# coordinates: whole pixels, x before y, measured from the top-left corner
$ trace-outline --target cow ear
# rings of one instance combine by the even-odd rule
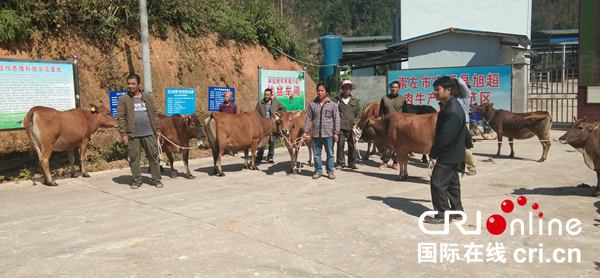
[[[577,122],[578,120],[576,116],[573,116],[573,122]]]
[[[584,116],[583,119],[584,122],[587,122],[588,121],[588,117],[586,116]]]

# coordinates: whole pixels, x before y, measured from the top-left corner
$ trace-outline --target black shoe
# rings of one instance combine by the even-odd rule
[[[274,161],[273,158],[268,158],[267,162],[271,164],[275,162]]]
[[[164,186],[160,180],[155,180],[154,179],[153,184],[156,188],[163,188]]]
[[[445,222],[444,218],[440,218],[427,216],[424,218],[424,222],[430,224],[444,224]]]
[[[457,220],[459,221],[463,220],[463,216],[461,215],[453,214],[450,216],[450,220]]]
[[[137,189],[142,185],[137,183],[136,183],[132,183],[130,186],[131,189]]]
[[[355,164],[352,165],[348,167],[353,170],[357,170],[358,168],[359,167]]]

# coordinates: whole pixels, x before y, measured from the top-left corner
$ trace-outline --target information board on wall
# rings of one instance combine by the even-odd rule
[[[261,70],[259,72],[259,86],[260,90],[259,95],[259,99],[263,99],[264,90],[268,88],[272,89],[274,97],[283,105],[285,106],[288,111],[299,110],[305,110],[305,97],[306,93],[305,84],[305,71]]]
[[[110,109],[112,117],[115,118],[117,117],[118,99],[119,101],[120,96],[127,93],[127,91],[125,90],[121,90],[117,91],[110,91],[109,93],[110,105]]]
[[[76,107],[74,67],[71,63],[56,61],[5,60],[0,60],[0,130],[5,129],[9,129],[22,128],[22,121],[27,112],[34,106],[44,106],[53,108],[62,111],[72,109]]]
[[[471,86],[471,104],[475,103],[479,104],[493,102],[495,108],[500,109],[511,110],[512,96],[512,69],[510,65],[503,66],[475,67],[438,68],[424,69],[414,69],[394,71],[388,71],[388,93],[389,91],[389,85],[394,81],[400,82],[400,94],[405,96],[408,103],[419,105],[430,105],[439,110],[439,106],[434,94],[433,82],[442,76],[449,76],[463,79],[467,85]]]
[[[235,88],[229,87],[221,87],[211,86],[213,87],[208,87],[208,111],[219,111],[219,105],[224,102],[226,92],[231,92],[232,96],[232,98],[231,102],[235,104]]]
[[[170,116],[175,114],[186,115],[191,115],[196,113],[196,90],[193,88],[166,88],[165,99],[165,115]]]

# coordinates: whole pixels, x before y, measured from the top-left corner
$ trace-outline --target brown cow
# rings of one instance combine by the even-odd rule
[[[485,103],[474,110],[479,113],[488,121],[493,130],[497,133],[498,149],[496,157],[500,156],[502,142],[503,136],[508,137],[511,150],[509,157],[514,157],[513,139],[527,139],[536,135],[539,139],[543,147],[543,152],[542,156],[537,162],[541,162],[545,161],[551,144],[549,140],[550,136],[549,132],[552,124],[552,119],[549,113],[545,111],[540,111],[525,113],[515,113],[503,110],[495,110],[492,103]]]
[[[358,124],[358,128],[363,131],[360,137],[361,140],[368,143],[367,148],[367,152],[365,160],[368,160],[370,155],[376,153],[376,148],[373,144],[373,142],[375,134],[372,129],[364,129],[366,122],[372,119],[377,119],[379,116],[380,102],[373,102],[366,105],[362,113],[361,118]],[[372,145],[373,145],[373,149],[371,149]]]
[[[67,151],[71,169],[71,176],[75,178],[75,159],[74,154],[75,148],[79,147],[79,152],[81,164],[81,172],[83,177],[90,177],[86,168],[86,152],[88,144],[93,136],[100,127],[117,127],[117,121],[111,117],[110,111],[105,107],[99,107],[95,105],[90,105],[90,109],[77,108],[62,112],[56,110],[48,107],[38,106],[31,108],[24,119],[24,125],[33,150],[37,153],[43,172],[44,180],[44,184],[51,186],[56,186],[58,185],[52,178],[49,166],[49,160],[53,151]]]
[[[306,145],[308,150],[309,156],[308,165],[312,166],[312,150],[311,145],[312,131],[307,134],[311,137],[309,138],[304,138],[304,142],[301,138],[305,122],[307,115],[304,111],[301,112],[285,112],[277,113],[277,125],[278,131],[283,137],[291,159],[292,166],[290,170],[291,174],[297,174],[301,165],[297,162],[298,154],[300,150],[300,142]]]
[[[161,148],[163,152],[167,155],[171,169],[169,177],[174,178],[177,176],[177,172],[174,168],[173,163],[174,165],[173,153],[181,153],[183,156],[183,161],[186,173],[185,173],[184,177],[190,179],[196,178],[191,173],[188,166],[189,154],[189,143],[190,139],[195,138],[202,141],[205,137],[203,127],[197,115],[182,116],[178,114],[167,117],[160,117],[160,129],[161,133],[164,138],[160,138]]]
[[[400,167],[399,172],[399,180],[405,180],[408,176],[407,169],[409,152],[413,152],[425,154],[429,153],[434,141],[435,129],[438,113],[433,113],[417,115],[398,112],[394,112],[389,114],[383,119],[368,120],[363,128],[367,129],[371,129],[375,132],[374,143],[379,149],[388,148],[394,151]]]
[[[600,197],[600,122],[588,123],[586,118],[582,119],[574,119],[575,121],[564,135],[559,138],[559,142],[570,145],[583,154],[584,160],[587,166],[596,172],[597,176],[597,181],[596,190],[591,196]]]
[[[243,150],[245,154],[245,159],[244,166],[253,170],[258,170],[255,163],[256,149],[263,146],[269,141],[269,136],[278,134],[275,119],[270,119],[262,117],[257,111],[250,111],[237,114],[230,114],[219,112],[212,113],[210,117],[205,120],[205,127],[207,136],[212,150],[216,176],[224,176],[221,164],[221,160],[222,156],[225,151],[239,151]],[[252,151],[251,158],[252,156],[251,167],[248,163],[248,151]]]

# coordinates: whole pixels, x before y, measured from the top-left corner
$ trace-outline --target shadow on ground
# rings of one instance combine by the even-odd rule
[[[354,172],[368,176],[386,180],[393,181],[404,182],[422,184],[429,184],[429,179],[425,179],[421,177],[409,176],[406,180],[400,181],[399,179],[399,175],[396,173],[392,174],[386,173],[375,173],[371,172],[359,171],[360,169],[358,170],[343,170],[344,172],[348,171],[349,172]],[[379,170],[382,171],[384,170]]]
[[[419,217],[425,212],[431,210],[431,209],[419,203],[423,202],[428,203],[432,202],[430,200],[416,199],[411,199],[399,197],[389,197],[371,196],[367,196],[368,199],[376,201],[380,201],[392,208],[399,210],[405,213],[415,217]]]
[[[542,187],[530,189],[526,188],[522,188],[516,189],[511,194],[520,195],[537,195],[560,196],[573,196],[592,197],[591,194],[596,190],[592,187],[586,186],[581,186],[558,187]]]
[[[496,156],[495,154],[479,153],[473,153],[473,155],[491,158],[496,159],[507,159],[511,160],[528,161],[537,162],[537,160],[535,159],[518,157],[516,156],[511,158],[506,155],[501,155],[497,157]]]

